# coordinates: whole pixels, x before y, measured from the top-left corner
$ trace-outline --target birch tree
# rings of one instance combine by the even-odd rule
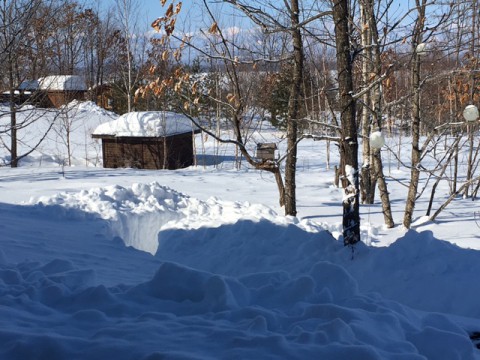
[[[120,76],[118,79],[121,85],[119,89],[123,92],[126,99],[126,111],[130,113],[133,109],[133,103],[134,93],[140,82],[140,74],[139,69],[143,63],[146,46],[146,40],[139,28],[139,15],[138,10],[141,6],[137,0],[116,0],[116,10],[117,20],[119,27],[116,46],[118,51],[116,64],[117,72]]]

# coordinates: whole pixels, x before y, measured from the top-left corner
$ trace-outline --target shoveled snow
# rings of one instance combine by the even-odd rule
[[[193,129],[191,120],[184,115],[172,112],[150,111],[148,112],[132,112],[124,114],[117,119],[100,125],[94,130],[93,135],[107,135],[119,137],[160,137],[192,132]]]
[[[332,186],[333,172],[325,163],[325,144],[308,140],[300,143],[297,184],[299,217],[284,217],[278,205],[275,180],[269,175],[235,163],[234,149],[198,135],[198,166],[176,171],[90,168],[82,167],[63,168],[34,153],[16,169],[2,168],[0,178],[0,359],[8,359],[221,359],[480,359],[479,353],[468,335],[480,331],[480,289],[476,283],[480,268],[480,247],[471,200],[458,199],[435,223],[423,221],[427,201],[418,200],[414,229],[404,233],[403,228],[384,229],[380,204],[361,207],[363,242],[354,248],[344,247],[340,236],[342,190]],[[87,137],[86,129],[106,116],[92,104],[77,105],[72,116],[90,120],[76,130],[78,139]],[[405,189],[396,180],[388,182],[395,220],[401,222]],[[385,171],[400,180],[408,178],[408,169],[398,169],[385,157]],[[273,141],[276,130],[265,126],[252,139]],[[438,187],[435,208],[448,196],[448,187]],[[84,149],[76,151],[76,160],[85,157]],[[284,151],[283,141],[277,138],[280,151]],[[55,149],[51,142],[42,149]],[[389,146],[395,146],[394,139],[388,138]]]

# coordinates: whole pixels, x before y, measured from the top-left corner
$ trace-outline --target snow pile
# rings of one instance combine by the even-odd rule
[[[404,265],[403,251],[396,250],[398,256],[376,257],[374,253],[385,249],[369,249],[360,245],[352,262],[350,249],[344,247],[327,232],[306,232],[293,223],[277,224],[264,218],[276,218],[267,208],[236,203],[229,208],[220,202],[201,202],[153,183],[148,185],[136,184],[129,188],[114,186],[41,199],[36,205],[7,208],[0,206],[0,215],[4,220],[23,219],[24,227],[19,228],[10,221],[3,222],[0,263],[0,358],[5,359],[161,359],[315,359],[476,359],[476,351],[467,333],[476,329],[439,313],[421,313],[372,292],[364,292],[362,284],[352,275],[373,270],[386,281],[395,275],[395,269]],[[102,229],[102,224],[117,220],[126,213],[165,216],[207,225],[222,217],[232,219],[236,213],[263,219],[259,221],[244,220],[215,227],[187,229],[178,224],[160,231],[160,246],[155,257],[94,234]],[[430,258],[421,253],[417,259],[429,272],[439,265],[435,255],[439,247],[432,242]],[[405,242],[403,246],[412,252],[417,247],[411,242]],[[15,247],[23,248],[25,260],[17,261],[21,256]],[[458,262],[463,254],[453,253]],[[59,250],[63,258],[54,256]],[[110,271],[107,282],[104,273]]]
[[[119,117],[115,113],[107,110],[99,106],[91,101],[82,101],[74,100],[60,108],[64,111],[69,111],[75,114],[91,117],[101,117],[106,118],[103,120],[109,119],[113,119]]]
[[[340,267],[327,262],[319,262],[308,272],[295,278],[283,272],[262,273],[236,278],[199,271],[176,263],[162,263],[150,280],[133,286],[91,286],[92,272],[77,268],[69,261],[56,260],[45,264],[25,263],[20,266],[0,265],[0,277],[2,284],[2,304],[0,318],[16,326],[2,327],[0,334],[0,354],[2,359],[103,359],[108,357],[118,359],[208,359],[212,358],[269,359],[454,359],[463,360],[474,359],[474,349],[465,331],[442,315],[436,314],[420,315],[398,304],[386,301],[377,296],[359,293],[354,279]]]
[[[41,204],[47,206],[60,206],[64,209],[77,210],[74,214],[93,214],[108,221],[111,233],[123,240],[126,245],[155,254],[158,246],[158,232],[163,229],[175,228],[194,229],[206,226],[219,226],[223,224],[233,223],[241,219],[257,220],[262,219],[280,219],[274,211],[264,205],[254,205],[223,201],[213,198],[204,202],[177,192],[155,182],[148,184],[134,184],[128,188],[116,185],[103,188],[96,188],[75,193],[61,193],[51,197],[41,197],[31,200],[29,204]]]
[[[18,124],[23,124],[17,133],[18,139],[18,154],[22,155],[28,152],[29,155],[21,159],[20,166],[38,167],[47,165],[62,166],[70,163],[77,166],[92,166],[99,165],[101,161],[101,142],[91,138],[92,131],[102,123],[110,121],[118,115],[103,109],[92,102],[80,102],[75,100],[59,109],[47,109],[35,108],[30,105],[22,106],[16,114]],[[0,141],[10,144],[10,112],[8,107],[0,105]],[[10,160],[10,155],[6,147],[0,149],[0,163],[8,164]]]
[[[124,114],[117,119],[100,125],[93,132],[94,135],[109,135],[119,137],[157,137],[168,136],[191,132],[193,131],[193,126],[191,120],[184,115],[172,112],[152,111],[146,112],[132,112]]]

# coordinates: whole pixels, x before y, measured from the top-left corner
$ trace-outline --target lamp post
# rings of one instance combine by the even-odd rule
[[[370,146],[375,149],[379,149],[384,146],[385,142],[385,139],[383,135],[380,131],[375,131],[370,134]]]
[[[479,111],[476,105],[471,104],[466,106],[463,112],[463,116],[467,122],[467,129],[469,141],[469,152],[467,168],[467,176],[466,181],[468,182],[472,179],[472,175],[473,163],[472,165],[473,157],[473,132],[470,125],[477,121],[479,117]],[[464,196],[467,199],[470,186],[466,186]]]
[[[415,50],[415,51],[419,56],[423,56],[427,55],[428,47],[428,45],[427,44],[422,42],[423,43],[418,44]]]

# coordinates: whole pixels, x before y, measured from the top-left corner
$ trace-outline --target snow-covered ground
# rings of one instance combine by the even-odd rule
[[[480,271],[480,241],[474,215],[478,205],[470,200],[457,199],[432,223],[424,221],[428,196],[423,196],[417,204],[413,229],[407,232],[400,226],[385,230],[380,204],[361,205],[363,242],[353,252],[338,240],[341,234],[341,191],[333,186],[333,167],[338,156],[333,145],[328,167],[326,143],[307,140],[300,143],[297,184],[299,218],[282,217],[275,181],[270,174],[249,169],[244,161],[236,165],[234,148],[224,145],[218,147],[210,137],[196,136],[197,166],[174,171],[99,168],[99,145],[89,135],[99,124],[115,117],[90,103],[78,104],[66,118],[73,119],[73,166],[65,167],[66,151],[60,127],[16,169],[0,168],[0,359],[370,359],[480,359],[480,353],[469,336],[480,331],[480,288],[477,278]],[[388,180],[395,223],[402,223],[408,170],[397,166],[396,158],[384,151],[385,173],[395,179]],[[21,134],[23,150],[40,134],[53,114],[43,114],[28,133]],[[284,145],[277,132],[265,125],[255,136],[258,143],[278,139],[281,152]],[[442,183],[437,190],[436,209],[448,196],[448,188]],[[402,139],[402,159],[408,159],[408,139]],[[391,149],[398,147],[398,138],[386,140]]]

